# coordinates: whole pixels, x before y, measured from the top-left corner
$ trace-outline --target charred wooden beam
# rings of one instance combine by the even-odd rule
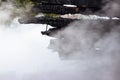
[[[44,16],[46,17],[37,17],[27,18],[23,18],[19,19],[19,22],[22,24],[32,24],[30,23],[37,24],[47,24],[53,26],[51,27],[55,27],[59,28],[64,27],[71,23],[71,22],[75,21],[75,19],[71,19],[58,17],[50,17]]]

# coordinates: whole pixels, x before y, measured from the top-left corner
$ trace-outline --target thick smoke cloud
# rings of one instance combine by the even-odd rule
[[[24,7],[18,7],[18,4],[13,0],[5,0],[7,1],[2,2],[4,1],[0,1],[0,25],[3,25],[10,26],[11,22],[17,17],[24,16],[27,12],[28,11],[30,10],[31,6],[29,4]]]
[[[67,53],[71,53],[75,51],[75,54],[77,50],[81,52],[82,53],[87,53],[87,54],[99,52],[100,48],[95,45],[97,45],[102,41],[107,43],[109,41],[105,40],[111,37],[114,38],[113,35],[113,34],[117,34],[118,33],[119,35],[119,29],[120,23],[119,19],[116,20],[106,19],[94,20],[96,19],[90,20],[86,20],[86,19],[84,20],[77,21],[73,23],[72,23],[65,29],[59,32],[56,36],[59,38],[63,37],[65,39],[60,40],[56,40],[56,44],[58,44],[58,51],[61,51],[65,52],[63,51],[64,49],[66,54]],[[112,1],[107,1],[107,2],[106,6],[105,4],[102,10],[100,11],[104,12],[101,14],[101,13],[99,10],[98,15],[100,14],[101,15],[105,15],[111,17],[117,17],[119,18],[119,10],[120,8],[119,1],[115,0],[114,1],[110,0]],[[101,45],[100,45],[102,49],[102,47],[105,44]],[[69,50],[68,50],[64,48],[68,47]],[[62,50],[59,50],[59,48],[62,49]],[[113,40],[111,39],[110,39],[111,41]],[[117,41],[112,41],[115,42]],[[100,53],[102,53],[101,51]],[[106,47],[107,49],[107,46]]]
[[[113,16],[119,17],[120,16],[119,12],[120,14],[119,9],[120,11],[120,1],[118,0],[107,0],[107,4],[103,7],[103,11],[106,13],[104,14],[110,16],[115,17]]]
[[[39,31],[41,28],[32,29],[29,24],[29,30],[24,25],[22,29],[26,31],[21,32],[19,28],[17,33],[13,31],[15,30],[10,30],[12,31],[7,33],[1,32],[2,40],[0,43],[2,44],[0,52],[1,52],[0,65],[1,63],[0,70],[0,80],[120,80],[119,73],[120,75],[120,69],[119,71],[120,63],[120,53],[119,55],[120,49],[119,50],[120,44],[120,37],[119,32],[120,28],[119,21],[111,21],[101,20],[97,21],[93,20],[94,21],[86,20],[82,20],[73,23],[68,27],[59,33],[57,37],[63,37],[63,39],[58,40],[53,44],[56,44],[51,46],[55,48],[55,51],[58,51],[62,59],[70,59],[70,61],[63,61],[58,59],[58,56],[51,56],[52,53],[48,55],[47,53],[50,52],[45,49],[43,44],[41,44],[44,40],[46,39],[39,36]],[[103,15],[119,17],[119,2],[116,0],[108,2],[108,4],[103,7],[102,16]],[[9,10],[9,9],[5,10],[6,15],[4,14],[8,19],[12,14],[13,13],[7,14]],[[4,17],[0,19],[0,20],[4,20],[6,18]],[[77,60],[72,62],[71,59]],[[6,23],[7,18],[4,23]],[[42,40],[40,44],[39,41]],[[101,15],[101,14],[98,13],[98,15]],[[43,53],[45,50],[45,54]],[[46,44],[46,42],[43,42],[44,43]],[[35,33],[37,34],[32,34]]]
[[[88,69],[85,74],[83,72],[83,76],[80,76],[79,80],[120,80],[119,73],[120,73],[119,66],[120,68],[119,62],[120,64],[120,47],[120,21],[118,20],[80,20],[82,21],[77,21],[71,24],[65,29],[59,32],[56,36],[56,37],[61,38],[63,39],[51,40],[51,44],[50,47],[59,52],[59,57],[60,55],[61,59],[67,59],[80,60],[86,63],[85,61],[91,61],[92,67],[94,66],[94,68],[92,70],[87,64]],[[118,0],[108,0],[106,6],[105,4],[101,11],[100,11],[96,14],[103,16],[116,17],[120,17],[120,1]],[[98,63],[100,63],[99,65],[98,67]]]
[[[6,3],[8,2],[4,3],[1,3],[0,8],[0,24],[6,25],[4,24],[10,24],[11,23],[11,19],[14,18],[12,16],[14,15],[14,11],[15,9],[11,3]]]

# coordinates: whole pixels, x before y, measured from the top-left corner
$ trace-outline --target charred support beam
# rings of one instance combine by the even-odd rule
[[[31,12],[38,13],[48,13],[61,14],[62,15],[71,13],[72,14],[79,13],[83,14],[84,13],[85,15],[84,11],[85,13],[86,9],[88,9],[94,12],[98,11],[102,8],[95,6],[97,7],[84,5],[80,5],[77,7],[67,7],[62,5],[58,5],[46,4],[38,4],[40,5],[36,5],[32,7]]]
[[[72,14],[79,13],[83,11],[85,11],[86,8],[82,8],[81,6],[81,8],[75,7],[68,7],[61,5],[52,5],[48,4],[48,5],[41,4],[39,5],[33,6],[31,10],[31,12],[40,13],[47,13],[60,14],[62,15],[71,13]]]
[[[19,19],[19,22],[22,24],[32,24],[30,23],[38,24],[44,24],[51,25],[53,27],[55,27],[48,30],[40,32],[44,35],[52,36],[62,29],[66,27],[67,27],[68,23],[69,25],[70,23],[75,21],[75,19],[71,19],[58,17],[48,17],[44,16],[46,17],[40,17],[34,18],[36,17],[32,18],[25,18]]]
[[[19,22],[22,24],[28,24],[32,23],[37,24],[47,24],[52,26],[53,27],[57,28],[61,28],[66,26],[72,22],[76,20],[75,19],[71,19],[58,17],[50,17],[44,16],[46,17],[39,17],[25,18],[19,19]]]
[[[86,11],[86,9],[88,9],[94,12],[101,10],[101,8],[103,5],[102,4],[102,0],[31,0],[36,3],[38,4],[36,4],[32,7],[31,12],[40,13],[40,12],[43,13],[48,13],[59,14],[63,15],[64,14],[69,14],[69,13],[73,14],[78,13],[84,14],[86,13],[82,13]],[[76,7],[70,7],[62,6],[65,4],[74,5],[78,6]]]

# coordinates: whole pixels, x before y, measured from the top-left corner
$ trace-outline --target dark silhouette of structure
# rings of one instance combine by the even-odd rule
[[[52,26],[54,28],[46,29],[46,31],[45,31],[40,32],[44,35],[48,35],[49,36],[56,37],[56,39],[53,39],[50,41],[49,48],[53,50],[58,52],[61,59],[71,59],[71,55],[75,53],[76,55],[76,52],[80,52],[81,48],[79,46],[82,44],[78,41],[73,41],[74,39],[79,39],[74,37],[77,37],[81,35],[76,35],[80,33],[75,33],[75,35],[70,35],[69,37],[69,33],[67,34],[66,35],[63,31],[63,34],[62,34],[58,32],[66,28],[70,24],[75,21],[78,21],[80,25],[81,24],[84,22],[90,23],[89,24],[90,28],[88,29],[91,31],[96,32],[97,35],[98,33],[100,38],[105,37],[102,35],[105,35],[110,32],[113,28],[113,26],[116,27],[118,25],[120,24],[119,20],[117,20],[117,19],[113,21],[112,19],[100,20],[86,20],[74,19],[67,17],[69,18],[64,18],[59,16],[61,15],[68,14],[86,14],[90,14],[87,10],[91,11],[93,14],[98,11],[101,10],[102,4],[103,6],[102,0],[31,0],[34,4],[35,5],[31,8],[30,12],[35,14],[42,13],[45,15],[40,17],[32,16],[27,16],[18,20],[22,24],[44,24]],[[93,37],[93,42],[96,42],[98,40],[95,35],[95,40]],[[76,26],[77,27],[73,29],[81,29]],[[93,45],[89,48],[92,49],[91,47],[96,47]],[[99,24],[101,24],[101,27],[98,27]],[[93,23],[98,23],[98,25],[97,25]],[[89,36],[89,33],[85,33],[88,34]],[[84,27],[83,25],[82,27]],[[66,49],[67,47],[67,51]],[[108,26],[110,27],[107,27]],[[71,46],[73,47],[70,47]]]
[[[78,13],[82,13],[86,11],[88,9],[92,11],[93,12],[95,12],[101,9],[102,4],[102,0],[32,0],[36,5],[33,6],[32,11],[39,13],[38,12],[44,13],[48,13],[63,14],[61,15],[65,14],[69,14],[69,13],[73,14]],[[70,5],[76,5],[73,7],[68,7],[64,6],[65,4]]]
[[[102,0],[31,0],[34,4],[35,5],[31,8],[30,12],[32,13],[36,13],[34,14],[42,13],[46,15],[43,17],[44,16],[40,17],[36,17],[32,16],[28,18],[28,17],[23,18],[19,19],[19,22],[23,24],[28,24],[32,23],[37,24],[45,24],[53,26],[54,28],[47,31],[41,32],[43,35],[49,35],[49,36],[55,32],[56,32],[62,29],[63,27],[64,29],[67,25],[76,20],[77,19],[64,18],[53,16],[56,15],[72,14],[80,13],[81,14],[89,14],[85,11],[88,10],[89,10],[93,13],[100,10],[102,5]],[[52,14],[52,16],[48,16],[50,15]]]

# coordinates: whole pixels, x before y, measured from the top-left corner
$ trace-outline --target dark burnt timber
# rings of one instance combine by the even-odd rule
[[[42,32],[42,34],[46,35],[50,35],[54,33],[54,34],[58,31],[64,28],[74,21],[76,21],[76,19],[64,18],[59,17],[55,17],[55,15],[56,15],[60,14],[58,15],[71,14],[77,14],[75,13],[80,14],[78,13],[83,14],[87,14],[86,10],[92,10],[90,11],[95,12],[101,9],[102,1],[103,0],[31,0],[34,4],[34,5],[31,9],[30,13],[38,13],[36,14],[42,13],[46,15],[43,17],[33,17],[35,16],[28,18],[27,17],[25,18],[19,19],[19,22],[22,24],[32,24],[30,23],[37,24],[46,24],[51,26],[55,28],[50,29],[47,31]],[[70,5],[75,5],[73,6],[65,6],[65,4]],[[53,16],[50,16],[48,15],[53,14]],[[89,15],[89,12],[88,13]]]
[[[46,31],[44,31],[40,32],[44,35],[52,36],[62,29],[66,27],[68,27],[66,26],[75,21],[75,19],[71,19],[58,17],[50,17],[44,16],[46,17],[39,17],[29,18],[25,18],[19,19],[19,22],[22,24],[32,24],[30,23],[37,24],[46,24],[51,26],[55,28],[52,28]]]
[[[19,19],[19,22],[22,24],[32,24],[30,23],[37,24],[47,24],[52,26],[53,27],[57,28],[61,28],[66,26],[72,22],[76,20],[75,19],[71,19],[58,17],[50,17],[44,16],[46,17],[37,17],[29,18],[25,18]]]
[[[102,1],[100,0],[99,1],[95,0],[69,0],[63,1],[65,0],[61,1],[63,0],[45,0],[41,1],[43,0],[36,0],[38,1],[31,0],[33,1],[37,3],[37,4],[32,7],[31,12],[40,13],[40,12],[43,13],[48,13],[61,14],[61,15],[65,14],[69,14],[69,13],[73,14],[77,13],[86,14],[84,12],[88,9],[93,12],[95,12],[101,10]],[[76,5],[76,7],[67,7],[63,5],[65,4],[72,5]]]
[[[79,19],[81,20],[77,19],[64,18],[58,17],[51,17],[45,16],[43,17],[37,17],[27,18],[23,18],[19,19],[19,22],[22,24],[46,24],[51,26],[55,28],[50,28],[50,29],[46,31],[44,31],[40,32],[44,35],[46,35],[54,37],[55,34],[59,31],[65,28],[71,23],[75,21],[85,22],[90,23],[88,22],[92,22],[95,23],[93,22],[104,24],[110,25],[106,23],[109,23],[114,24],[115,22],[115,24],[119,23],[119,20],[110,20],[112,19],[108,20],[102,20],[104,19],[100,20],[102,19],[98,20],[100,19],[96,20],[83,20]]]
[[[66,27],[68,27],[66,26],[70,24],[70,23],[75,21],[75,19],[71,19],[58,17],[50,17],[44,16],[46,17],[39,17],[29,18],[25,18],[19,19],[19,22],[22,24],[32,24],[30,23],[39,24],[46,24],[51,26],[55,28],[52,28],[46,31],[44,31],[40,32],[44,35],[52,36],[62,29]]]
[[[48,13],[61,14],[62,15],[72,13],[70,14],[81,13],[83,12],[87,9],[83,7],[80,8],[80,9],[77,7],[68,7],[61,5],[49,5],[42,4],[34,6],[33,6],[31,10],[31,12],[39,13],[42,12],[40,13],[45,13],[50,14]]]
[[[63,28],[50,28],[49,30],[45,31],[41,31],[41,34],[43,35],[52,36],[50,37],[55,37],[56,34],[57,36],[58,31],[60,31],[66,27],[61,27]]]
[[[85,5],[89,7],[101,7],[102,3],[102,0],[30,0],[33,2],[37,4],[40,3],[45,3],[49,4],[47,3],[52,4],[67,4],[79,6]]]

